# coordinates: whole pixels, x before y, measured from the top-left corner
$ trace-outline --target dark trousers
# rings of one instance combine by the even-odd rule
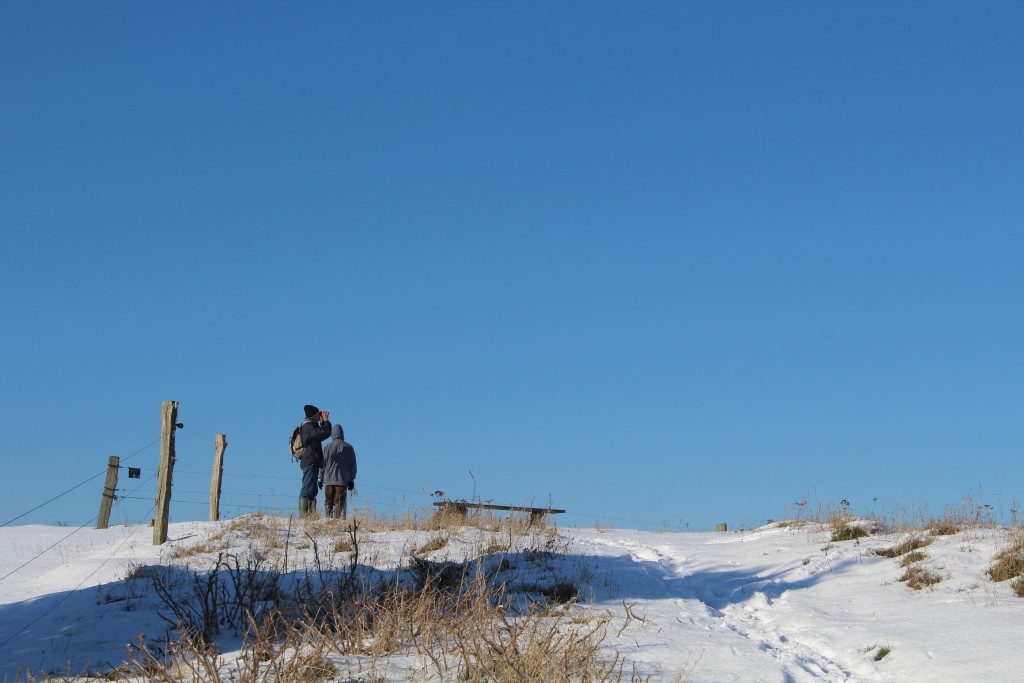
[[[335,516],[342,518],[347,517],[347,487],[342,485],[324,485],[325,502],[328,510],[333,507]]]

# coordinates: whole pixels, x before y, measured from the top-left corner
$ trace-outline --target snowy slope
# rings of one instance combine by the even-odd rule
[[[680,671],[691,682],[754,681],[777,682],[828,681],[1021,681],[1024,653],[1019,647],[1024,600],[1013,595],[1008,583],[995,584],[985,575],[991,559],[1006,543],[1009,531],[987,527],[934,538],[922,563],[943,580],[917,592],[898,580],[903,571],[896,560],[874,555],[872,550],[891,547],[907,537],[900,534],[875,535],[855,541],[831,542],[829,530],[819,525],[771,526],[745,533],[650,533],[624,530],[563,529],[559,573],[578,578],[587,606],[616,614],[607,643],[654,680],[674,680]],[[169,543],[153,547],[150,528],[124,527],[101,530],[33,526],[0,528],[0,680],[12,680],[23,664],[35,671],[63,672],[68,662],[74,671],[111,669],[124,659],[125,646],[143,632],[152,637],[164,632],[167,625],[157,615],[137,567],[167,563],[176,549],[219,535],[225,522],[172,524]],[[427,532],[397,531],[374,534],[368,558],[380,565],[399,566]],[[478,541],[479,530],[452,534],[452,543],[435,556],[462,560]],[[876,662],[880,647],[892,650]]]

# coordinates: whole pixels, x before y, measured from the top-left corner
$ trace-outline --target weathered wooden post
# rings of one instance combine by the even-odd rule
[[[226,439],[226,435],[218,433],[215,437],[215,452],[211,484],[210,501],[210,521],[219,521],[219,505],[222,486],[224,452],[227,444]]]
[[[101,498],[100,509],[96,529],[104,529],[108,528],[112,503],[115,498],[115,493],[118,481],[119,456],[109,456],[108,461],[108,466],[103,493]]]
[[[162,425],[161,456],[159,465],[156,498],[155,519],[153,535],[153,545],[163,544],[167,538],[169,506],[171,498],[171,492],[173,469],[175,458],[175,433],[178,403],[174,401],[165,401],[162,405]]]

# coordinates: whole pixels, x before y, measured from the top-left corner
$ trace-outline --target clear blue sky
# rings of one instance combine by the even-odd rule
[[[174,520],[205,518],[214,433],[227,433],[225,506],[296,507],[300,474],[284,447],[307,402],[331,410],[359,452],[361,500],[382,507],[429,504],[429,491],[515,504],[531,501],[568,509],[567,524],[751,525],[782,516],[795,499],[849,500],[854,509],[957,505],[966,494],[1006,508],[1024,495],[1024,268],[1024,4],[949,2],[84,3],[0,3],[0,368],[1,523],[104,470],[108,454],[127,457],[158,438],[161,401],[180,401]],[[101,477],[15,522],[84,524],[97,512]],[[152,480],[115,509],[115,521],[144,519],[152,503]],[[155,445],[125,463],[154,472]]]

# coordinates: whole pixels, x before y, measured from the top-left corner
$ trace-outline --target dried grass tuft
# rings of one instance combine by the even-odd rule
[[[879,556],[890,558],[896,558],[934,543],[934,539],[917,536],[913,536],[902,543],[889,548],[880,549],[876,549],[873,554]]]
[[[906,570],[899,580],[907,583],[908,587],[914,590],[921,590],[925,588],[941,582],[941,577],[927,569],[918,565],[910,565]]]
[[[1015,592],[1022,597],[1021,593],[1024,589],[1022,585],[1024,577],[1024,531],[1018,530],[1011,535],[1007,546],[996,555],[988,571],[989,576],[996,582],[1011,580],[1015,581],[1013,585]]]

